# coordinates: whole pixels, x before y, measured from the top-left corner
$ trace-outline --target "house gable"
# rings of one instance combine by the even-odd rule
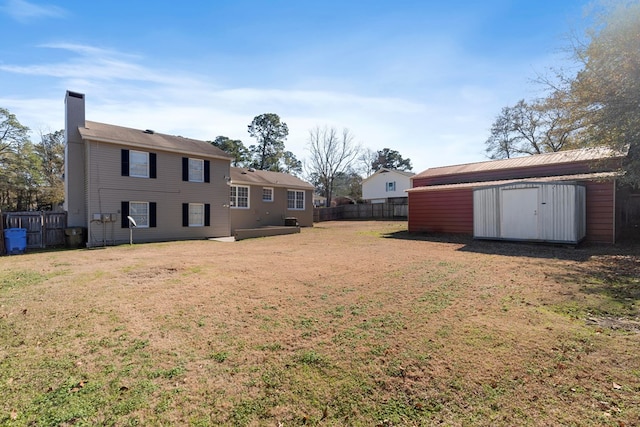
[[[392,198],[407,198],[405,191],[411,187],[411,179],[414,173],[383,168],[363,180],[362,185],[362,199],[372,201],[383,201]]]

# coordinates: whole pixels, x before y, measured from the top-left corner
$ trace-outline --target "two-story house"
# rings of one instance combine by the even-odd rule
[[[415,174],[412,172],[383,168],[362,181],[362,198],[370,203],[383,203],[387,202],[398,203],[407,203],[407,195],[406,190],[411,188],[411,177]]]
[[[136,242],[146,242],[230,236],[230,211],[229,207],[230,155],[204,141],[157,133],[151,130],[140,130],[85,120],[85,94],[67,91],[65,99],[65,209],[68,214],[68,226],[86,228],[87,247],[129,242],[130,228],[135,223],[132,236]]]

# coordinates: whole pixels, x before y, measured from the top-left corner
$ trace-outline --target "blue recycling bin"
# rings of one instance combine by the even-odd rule
[[[27,230],[24,228],[9,228],[4,230],[6,252],[10,255],[21,254],[25,253],[27,242]]]

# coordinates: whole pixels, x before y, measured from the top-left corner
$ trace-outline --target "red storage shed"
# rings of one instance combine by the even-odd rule
[[[425,232],[474,234],[474,190],[494,186],[501,186],[526,182],[533,183],[571,182],[585,187],[585,211],[586,231],[585,240],[589,242],[613,244],[619,232],[616,228],[616,218],[619,214],[616,204],[616,178],[624,155],[614,155],[609,151],[601,149],[580,149],[522,157],[434,168],[428,169],[412,178],[412,188],[408,190],[409,216],[409,232]]]

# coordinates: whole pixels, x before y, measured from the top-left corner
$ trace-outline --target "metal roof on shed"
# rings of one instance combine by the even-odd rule
[[[553,176],[533,178],[513,179],[479,182],[425,186],[417,187],[405,190],[408,193],[432,191],[436,191],[451,190],[467,188],[479,188],[521,182],[554,182],[579,181],[608,180],[620,176],[620,172],[598,172],[600,173],[577,174],[571,175]]]
[[[594,148],[570,150],[511,158],[464,164],[430,168],[412,177],[411,179],[417,179],[430,177],[462,174],[497,170],[524,168],[545,165],[550,165],[597,160],[609,158],[624,157],[625,153],[616,153],[609,149],[603,147],[599,148]]]

